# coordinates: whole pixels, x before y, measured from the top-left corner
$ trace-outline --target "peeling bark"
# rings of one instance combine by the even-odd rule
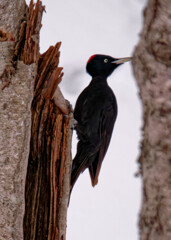
[[[66,224],[66,216],[70,188],[71,156],[71,141],[72,133],[71,126],[73,117],[71,109],[67,102],[63,97],[58,86],[57,86],[62,77],[62,68],[58,68],[59,58],[59,52],[60,42],[54,47],[50,47],[44,54],[40,56],[38,64],[38,71],[35,84],[34,98],[32,104],[32,129],[29,162],[26,183],[26,210],[24,222],[24,231],[25,239],[42,239],[58,239],[65,240]],[[54,98],[58,92],[60,97],[60,101]],[[32,211],[29,210],[33,207]]]
[[[70,189],[71,153],[71,144],[72,132],[71,128],[73,116],[71,106],[64,98],[58,86],[62,78],[62,68],[58,68],[60,51],[59,53],[60,42],[50,48],[43,54],[39,55],[39,36],[41,25],[41,20],[44,8],[39,0],[34,5],[32,0],[28,10],[24,0],[11,1],[3,0],[0,3],[0,92],[0,156],[1,160],[0,185],[0,240],[19,240],[23,239],[23,216],[24,218],[24,239],[34,240],[53,239],[66,240],[66,224],[67,208]]]
[[[171,0],[149,0],[148,4],[144,12],[144,27],[141,36],[140,42],[135,51],[133,63],[135,76],[138,82],[140,90],[140,95],[142,100],[144,112],[144,121],[142,147],[142,152],[140,158],[140,165],[142,173],[143,183],[143,200],[140,218],[140,240],[167,240],[171,239],[171,154],[171,80],[171,27]]]

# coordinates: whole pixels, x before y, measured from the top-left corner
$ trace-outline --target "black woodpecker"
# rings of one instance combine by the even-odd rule
[[[91,180],[92,186],[95,186],[98,182],[98,178],[102,163],[103,160],[108,148],[110,141],[114,125],[117,115],[117,102],[114,94],[107,82],[107,78],[117,67],[125,62],[132,60],[130,57],[117,59],[110,56],[102,55],[97,54],[90,57],[87,63],[86,70],[92,77],[90,84],[84,89],[77,99],[74,111],[74,117],[77,122],[75,127],[79,141],[77,147],[77,152],[75,157],[73,160],[71,178],[71,191],[80,174],[88,167]]]

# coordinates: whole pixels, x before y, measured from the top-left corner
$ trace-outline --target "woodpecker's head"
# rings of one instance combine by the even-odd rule
[[[108,77],[117,67],[123,63],[131,60],[132,58],[130,57],[117,59],[110,56],[97,54],[90,57],[87,63],[86,69],[89,74],[93,77],[101,76],[104,77]]]

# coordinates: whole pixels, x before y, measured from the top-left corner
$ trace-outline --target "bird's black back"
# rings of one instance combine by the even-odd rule
[[[113,92],[107,83],[107,79],[99,76],[93,78],[89,85],[83,91],[79,96],[77,100],[74,112],[74,117],[78,123],[76,129],[79,141],[77,148],[77,153],[73,161],[71,181],[71,188],[72,188],[80,173],[84,171],[88,167],[92,183],[93,186],[97,184],[101,165],[110,142],[111,136],[113,129],[114,124],[117,116],[117,104],[115,96]]]

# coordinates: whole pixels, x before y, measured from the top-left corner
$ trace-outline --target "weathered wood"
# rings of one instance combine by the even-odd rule
[[[44,54],[40,55],[39,50],[39,36],[41,25],[41,20],[44,8],[39,0],[34,5],[32,0],[28,9],[23,0],[15,1],[0,1],[0,8],[0,45],[0,75],[1,79],[0,84],[0,144],[1,163],[0,182],[0,192],[1,196],[0,201],[0,239],[5,240],[19,240],[23,239],[23,223],[24,207],[25,205],[24,228],[24,239],[35,240],[41,239],[56,240],[65,240],[66,236],[66,218],[70,184],[71,158],[71,143],[72,133],[71,126],[73,117],[70,105],[64,98],[58,86],[62,78],[62,68],[58,68],[59,60],[59,51],[60,43],[50,47]],[[24,197],[24,186],[25,188],[25,200]]]
[[[144,121],[142,147],[140,162],[143,181],[143,200],[140,218],[140,240],[167,240],[171,239],[171,156],[171,75],[171,40],[170,36],[171,22],[171,0],[149,0],[144,13],[145,18],[143,32],[142,30],[140,42],[135,52],[133,63],[135,75],[139,85],[141,98],[142,98],[144,114]]]
[[[70,108],[65,100],[67,112],[67,116],[60,110],[60,106],[57,106],[53,99],[58,84],[61,80],[62,74],[62,68],[58,68],[59,58],[59,51],[60,43],[57,43],[55,47],[51,47],[39,58],[37,78],[36,77],[35,85],[34,98],[32,104],[32,127],[30,151],[26,184],[26,210],[24,222],[24,227],[25,239],[65,239],[67,203],[68,203],[70,181],[71,151],[71,132],[72,113]],[[65,207],[65,216],[61,218],[61,212]]]
[[[45,8],[40,0],[37,0],[37,3],[35,4],[34,5],[33,0],[30,1],[28,16],[27,19],[27,21],[25,33],[25,37],[24,46],[22,50],[21,56],[21,60],[25,61],[24,62],[24,63],[29,64],[34,63],[32,62],[38,63],[39,55],[39,37],[40,39],[39,33],[42,25],[41,24],[42,15]],[[23,35],[25,24],[25,22],[24,21],[21,29],[20,32],[20,39],[24,38],[24,33]]]
[[[30,136],[31,128],[31,104],[33,95],[34,81],[36,74],[36,64],[27,65],[20,61],[15,62],[15,48],[18,41],[18,34],[22,20],[26,14],[27,8],[24,0],[15,0],[11,1],[7,0],[1,0],[0,3],[0,240],[23,240],[23,221],[25,201],[24,196],[27,165],[29,153]]]
[[[24,236],[25,240],[42,240],[46,239],[51,240],[64,240],[66,233],[66,217],[70,186],[71,156],[71,142],[72,132],[71,127],[73,115],[70,106],[62,95],[58,86],[62,78],[62,68],[58,67],[60,54],[59,49],[61,43],[57,43],[54,47],[52,45],[44,54],[40,55],[38,62],[37,75],[35,81],[34,92],[34,96],[32,104],[32,127],[31,134],[30,151],[26,183],[26,204],[24,222]],[[29,56],[30,49],[32,49],[29,44],[25,44],[22,57],[26,62],[30,63],[30,58],[25,58],[25,54]],[[33,17],[35,15],[31,11],[35,11],[36,15],[39,11],[31,5],[29,12]],[[27,25],[27,29],[32,29],[28,24],[32,25],[34,21],[30,21]],[[27,39],[31,37],[29,33],[26,35],[26,42],[30,42]],[[37,45],[33,45],[36,49],[38,49]],[[34,56],[37,56],[34,51]]]

